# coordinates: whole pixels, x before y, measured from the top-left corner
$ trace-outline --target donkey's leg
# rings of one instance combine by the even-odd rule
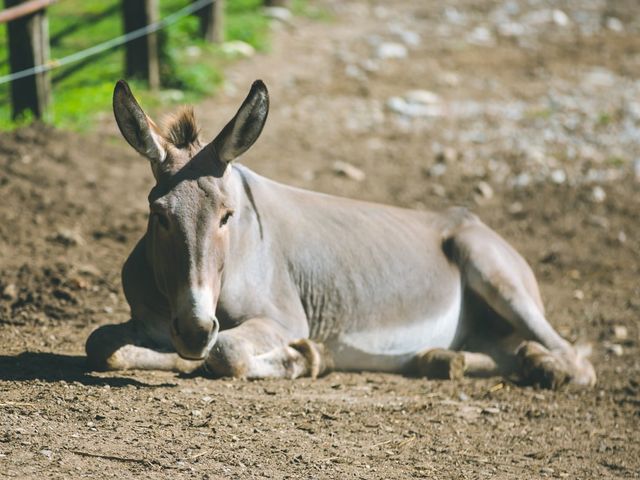
[[[139,369],[172,371],[184,373],[190,373],[202,365],[202,361],[191,361],[180,358],[178,354],[161,352],[140,345],[145,343],[132,320],[124,323],[105,325],[100,327],[93,331],[87,340],[85,347],[90,367],[95,370],[116,370]]]
[[[205,362],[205,368],[217,376],[229,376],[253,379],[262,378],[296,378],[302,376],[310,376],[315,377],[325,372],[329,367],[328,357],[323,346],[307,339],[294,340],[279,324],[268,318],[253,318],[234,328],[221,331]]]
[[[521,372],[529,380],[550,387],[556,387],[567,381],[582,385],[594,385],[596,380],[595,371],[587,358],[556,332],[546,319],[537,283],[531,269],[523,258],[497,234],[478,221],[463,226],[444,242],[443,247],[447,255],[454,259],[460,267],[465,285],[481,298],[501,317],[513,326],[522,339],[531,341],[522,344],[517,354],[522,362]],[[539,344],[541,348],[526,347],[531,343]]]
[[[498,375],[504,373],[494,358],[488,354],[476,352],[460,351],[456,351],[438,348],[434,348],[423,351],[416,355],[413,364],[413,370],[417,375],[426,377],[432,379],[459,379],[464,376],[477,377],[486,377]]]

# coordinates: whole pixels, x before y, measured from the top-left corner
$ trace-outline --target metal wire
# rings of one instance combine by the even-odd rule
[[[127,43],[131,41],[157,31],[168,26],[208,5],[213,4],[216,0],[197,0],[187,6],[169,15],[161,20],[130,32],[59,59],[52,59],[46,63],[0,77],[0,85],[9,82],[55,69],[82,60],[86,58]]]

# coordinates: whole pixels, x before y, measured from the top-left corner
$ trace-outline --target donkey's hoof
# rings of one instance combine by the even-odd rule
[[[548,389],[557,389],[569,382],[571,379],[566,363],[559,355],[553,353],[537,342],[526,341],[519,346],[516,352],[520,367],[520,373],[523,379],[526,383]]]
[[[462,353],[450,350],[437,348],[427,350],[416,357],[416,370],[418,375],[431,379],[447,379],[451,380],[460,379],[464,376],[465,366],[465,359]]]
[[[314,342],[308,339],[303,338],[290,343],[289,346],[298,351],[306,360],[309,376],[314,379],[330,371],[333,367],[333,363],[330,355],[323,344]]]

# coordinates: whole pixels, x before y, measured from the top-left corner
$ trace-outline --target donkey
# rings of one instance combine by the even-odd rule
[[[162,129],[146,116],[124,81],[116,83],[112,104],[118,127],[129,144],[149,160],[156,182],[149,195],[150,212],[147,230],[123,266],[122,280],[132,319],[125,323],[101,326],[89,336],[85,349],[91,366],[96,369],[155,369],[247,378],[318,376],[331,370],[401,372],[436,378],[503,375],[554,389],[567,383],[593,387],[597,376],[585,353],[561,337],[546,320],[538,286],[529,265],[507,242],[464,208],[452,208],[440,213],[404,209],[331,196],[279,184],[233,162],[257,141],[267,118],[270,100],[264,83],[256,81],[234,117],[211,143],[201,144],[192,109],[185,109]]]

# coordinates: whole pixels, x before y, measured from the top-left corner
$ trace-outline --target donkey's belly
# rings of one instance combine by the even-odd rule
[[[336,370],[360,370],[394,372],[403,370],[417,353],[428,348],[452,348],[456,339],[460,338],[462,326],[461,303],[461,286],[456,283],[447,306],[436,312],[422,312],[412,319],[388,318],[384,321],[374,322],[367,325],[365,321],[358,329],[344,332],[325,343],[332,354]]]

